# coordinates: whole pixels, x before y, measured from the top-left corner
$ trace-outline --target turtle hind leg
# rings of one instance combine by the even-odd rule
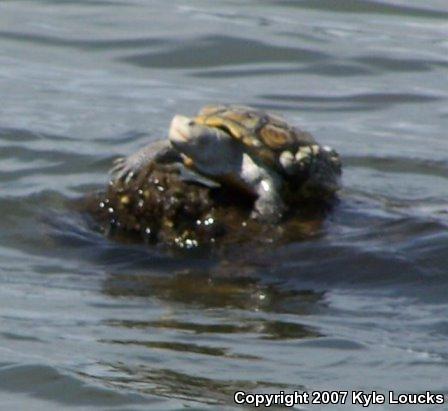
[[[251,218],[264,222],[273,224],[279,222],[282,218],[286,208],[284,203],[276,187],[266,181],[262,181],[260,189],[258,191],[258,197],[254,203],[254,206],[251,214]]]

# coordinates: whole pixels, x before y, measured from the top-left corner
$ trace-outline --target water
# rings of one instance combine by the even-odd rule
[[[444,0],[332,1],[171,1],[11,1],[0,2],[0,213],[0,399],[5,409],[114,409],[125,410],[232,409],[234,391],[277,393],[281,390],[349,390],[447,393],[448,239],[448,108],[448,8]],[[88,220],[70,207],[71,201],[104,186],[112,159],[121,154],[129,154],[152,139],[164,136],[173,113],[191,114],[209,102],[237,102],[279,112],[340,152],[344,159],[344,187],[339,204],[318,234],[310,240],[218,258],[205,259],[171,255],[154,248],[113,242],[94,230]],[[349,402],[332,409],[361,409]],[[308,405],[301,409],[320,409],[328,407]],[[388,403],[372,409],[390,409]],[[437,409],[428,404],[417,409]]]

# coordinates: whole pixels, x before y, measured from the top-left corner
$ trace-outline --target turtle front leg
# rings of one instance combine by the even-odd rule
[[[285,151],[279,156],[279,161],[283,168],[286,174],[293,176],[303,173],[307,172],[315,159],[321,151],[321,146],[317,144],[311,144],[300,147],[295,154],[289,151]]]
[[[160,163],[168,163],[181,162],[182,160],[179,154],[172,146],[168,140],[160,140],[147,145],[136,152],[126,157],[121,157],[115,160],[113,166],[109,171],[113,181],[122,181],[126,183],[130,181],[143,169],[153,161]]]

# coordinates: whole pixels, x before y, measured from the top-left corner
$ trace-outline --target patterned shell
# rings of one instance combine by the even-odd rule
[[[250,154],[283,174],[286,173],[279,158],[287,154],[293,158],[301,147],[317,144],[312,135],[288,124],[283,118],[249,107],[229,105],[209,105],[202,108],[194,119],[197,123],[222,129],[227,132],[234,138],[242,143]]]

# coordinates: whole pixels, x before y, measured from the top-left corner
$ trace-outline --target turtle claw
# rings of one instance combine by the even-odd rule
[[[116,181],[124,183],[128,183],[134,179],[138,175],[140,171],[146,168],[151,162],[166,163],[171,163],[181,161],[180,155],[172,147],[168,140],[157,140],[143,147],[136,152],[126,157],[119,157],[113,161],[113,165],[109,172],[112,177],[112,181]]]
[[[318,154],[320,149],[321,148],[317,145],[308,145],[310,146],[301,147],[297,152],[295,156],[295,161],[296,159],[297,164],[309,164],[312,160],[312,158]]]
[[[125,163],[125,158],[123,157],[119,157],[121,158],[118,158],[113,161],[113,165],[109,170],[109,174],[114,175],[121,171]]]
[[[135,177],[136,172],[135,165],[131,162],[125,157],[121,157],[114,160],[112,168],[109,171],[110,176],[111,174],[112,181],[128,183]]]
[[[301,146],[294,155],[291,151],[286,151],[281,154],[279,159],[282,166],[284,170],[288,175],[292,176],[302,172],[309,169],[314,160],[320,152],[320,146],[316,144]]]

